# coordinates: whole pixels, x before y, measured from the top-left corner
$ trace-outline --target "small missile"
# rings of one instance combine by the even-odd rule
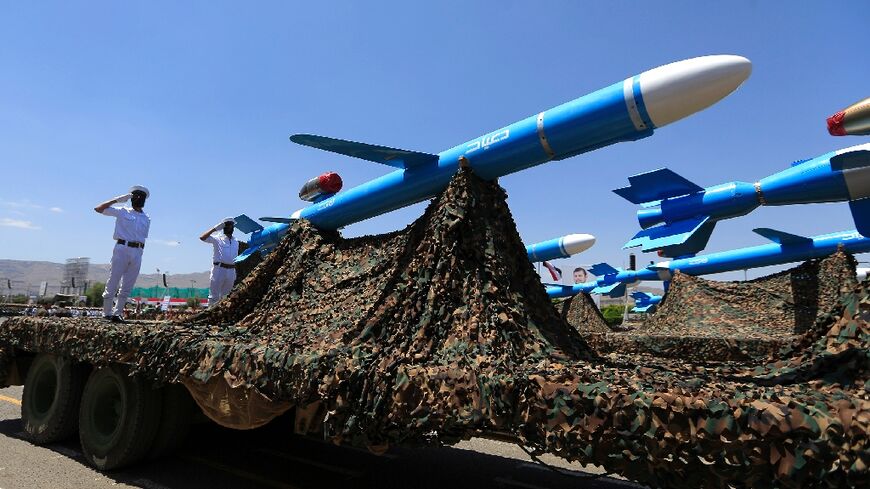
[[[746,58],[730,55],[715,55],[689,59],[654,68],[594,92],[483,135],[437,154],[406,150],[308,134],[295,134],[290,139],[295,143],[393,167],[394,171],[296,211],[288,219],[304,218],[320,229],[333,230],[429,199],[445,188],[460,166],[471,167],[479,178],[491,180],[555,160],[561,160],[620,142],[635,141],[652,135],[654,130],[709,107],[736,90],[750,76],[751,64]],[[276,223],[262,233],[271,237],[283,235],[288,225],[285,218],[269,218]],[[235,260],[242,261],[260,248],[253,236],[250,248]],[[237,222],[237,229],[246,232]]]
[[[631,312],[640,313],[650,313],[655,311],[657,305],[662,301],[662,296],[650,294],[639,291],[631,292],[631,297],[635,300],[635,304]]]
[[[589,234],[571,234],[565,236],[533,244],[526,247],[526,249],[529,259],[532,263],[570,257],[591,248],[595,242],[595,237]]]
[[[636,212],[641,229],[624,247],[629,248],[641,246],[644,252],[661,250],[663,256],[677,257],[695,254],[705,248],[716,222],[745,215],[760,206],[769,206],[848,201],[857,231],[870,236],[870,181],[870,143],[826,153],[814,158],[793,163],[791,167],[753,183],[735,181],[704,188],[665,168],[629,177],[630,186],[614,190],[617,194],[642,207]]]
[[[547,292],[550,297],[569,297],[582,292],[604,294],[613,297],[620,297],[624,295],[626,286],[643,281],[670,281],[677,270],[683,273],[695,276],[784,264],[828,256],[837,251],[841,245],[844,250],[854,254],[870,251],[870,240],[855,230],[846,231],[812,237],[804,237],[768,228],[758,228],[753,231],[773,242],[769,244],[660,262],[636,271],[615,268],[605,263],[597,264],[590,268],[590,272],[597,276],[597,280],[571,286],[547,285]]]
[[[870,97],[852,105],[838,112],[827,119],[828,132],[833,136],[856,135],[870,135]]]

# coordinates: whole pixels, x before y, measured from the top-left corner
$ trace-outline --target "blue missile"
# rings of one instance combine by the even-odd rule
[[[827,153],[814,158],[793,163],[791,167],[753,183],[735,181],[703,188],[666,168],[629,177],[630,185],[613,191],[631,202],[643,206],[636,214],[642,230],[625,244],[624,248],[641,247],[644,252],[661,250],[663,256],[676,257],[695,254],[705,247],[717,221],[745,215],[760,206],[775,206],[799,204],[849,201],[857,231],[870,236],[870,169],[870,144],[863,144]]]
[[[554,160],[560,160],[620,142],[638,140],[652,135],[654,130],[711,106],[738,88],[751,72],[751,63],[741,56],[716,55],[689,59],[658,67],[481,136],[437,154],[413,151],[306,134],[293,135],[290,139],[298,144],[395,167],[394,172],[316,202],[295,212],[288,218],[262,218],[277,223],[265,228],[249,221],[247,226],[235,225],[240,231],[255,233],[250,240],[251,248],[236,259],[240,262],[263,247],[274,246],[275,239],[283,235],[291,219],[306,218],[320,229],[332,230],[429,199],[445,188],[460,166],[470,166],[478,177],[490,180]]]
[[[841,232],[811,237],[804,237],[768,228],[758,228],[753,231],[773,242],[769,244],[660,262],[639,270],[622,270],[606,264],[597,264],[589,270],[599,278],[597,280],[571,286],[547,285],[547,293],[552,297],[569,297],[582,292],[606,294],[616,298],[624,295],[626,286],[642,281],[669,281],[676,271],[695,276],[784,264],[827,256],[835,252],[840,245],[847,251],[854,254],[870,251],[870,240],[855,230]]]
[[[306,218],[319,228],[332,230],[431,198],[446,187],[450,179],[461,165],[471,166],[479,177],[490,180],[548,162],[567,158],[623,141],[634,141],[652,135],[654,130],[706,108],[733,92],[751,73],[751,63],[741,56],[718,55],[690,59],[655,68],[559,106],[539,113],[436,154],[398,149],[313,135],[297,134],[290,139],[299,144],[392,166],[395,171],[297,211],[291,216]]]
[[[662,296],[650,294],[640,291],[636,291],[631,294],[635,301],[635,304],[631,311],[638,313],[644,313],[653,312],[662,299]]]
[[[527,246],[526,250],[530,261],[534,263],[538,262],[570,257],[586,250],[593,246],[595,242],[595,237],[588,234],[572,234],[556,238]]]

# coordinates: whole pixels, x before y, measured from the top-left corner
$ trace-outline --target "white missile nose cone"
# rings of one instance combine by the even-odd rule
[[[749,77],[752,67],[751,62],[744,57],[732,55],[713,55],[694,58],[673,63],[652,69],[639,75],[639,83],[645,108],[654,126],[661,127],[709,107],[733,92]]]
[[[596,240],[594,236],[589,234],[571,234],[563,237],[562,241],[562,245],[567,254],[572,255],[582,252],[592,247]]]

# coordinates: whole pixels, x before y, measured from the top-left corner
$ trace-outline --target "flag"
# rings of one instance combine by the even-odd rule
[[[545,260],[542,265],[548,269],[554,281],[560,281],[562,277],[562,271]]]

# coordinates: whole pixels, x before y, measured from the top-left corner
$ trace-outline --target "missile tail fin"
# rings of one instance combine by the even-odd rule
[[[630,186],[612,190],[619,195],[634,204],[642,204],[705,190],[703,188],[679,175],[666,167],[649,172],[639,174],[629,177]]]
[[[616,275],[621,271],[606,263],[597,263],[589,268],[589,272],[596,276]]]
[[[792,245],[812,242],[812,239],[807,237],[797,235],[769,228],[755,228],[753,231],[775,243],[783,245]]]
[[[303,145],[323,150],[379,163],[401,169],[407,169],[430,164],[437,164],[439,158],[437,155],[351,141],[315,135],[303,134],[297,134],[290,137],[291,141]]]
[[[235,228],[246,234],[261,230],[264,227],[246,215],[243,214],[235,217]]]
[[[590,293],[595,294],[607,295],[612,298],[615,298],[624,296],[626,289],[626,285],[622,283],[615,283],[610,285],[604,286],[600,286],[593,289]]]
[[[633,299],[640,301],[649,300],[651,297],[651,295],[641,291],[635,291],[630,294]]]
[[[240,254],[234,259],[234,263],[239,263],[245,260],[255,253],[261,250],[261,245],[251,247],[247,248],[244,252]]]
[[[857,231],[863,236],[870,236],[870,198],[866,198],[864,199],[849,201],[850,208]]]
[[[679,221],[670,224],[652,227],[638,232],[630,241],[625,244],[623,248],[631,248],[641,246],[644,252],[659,250],[663,250],[665,256],[682,256],[697,253],[705,248],[715,226],[715,221],[710,221],[709,215],[701,217]]]

